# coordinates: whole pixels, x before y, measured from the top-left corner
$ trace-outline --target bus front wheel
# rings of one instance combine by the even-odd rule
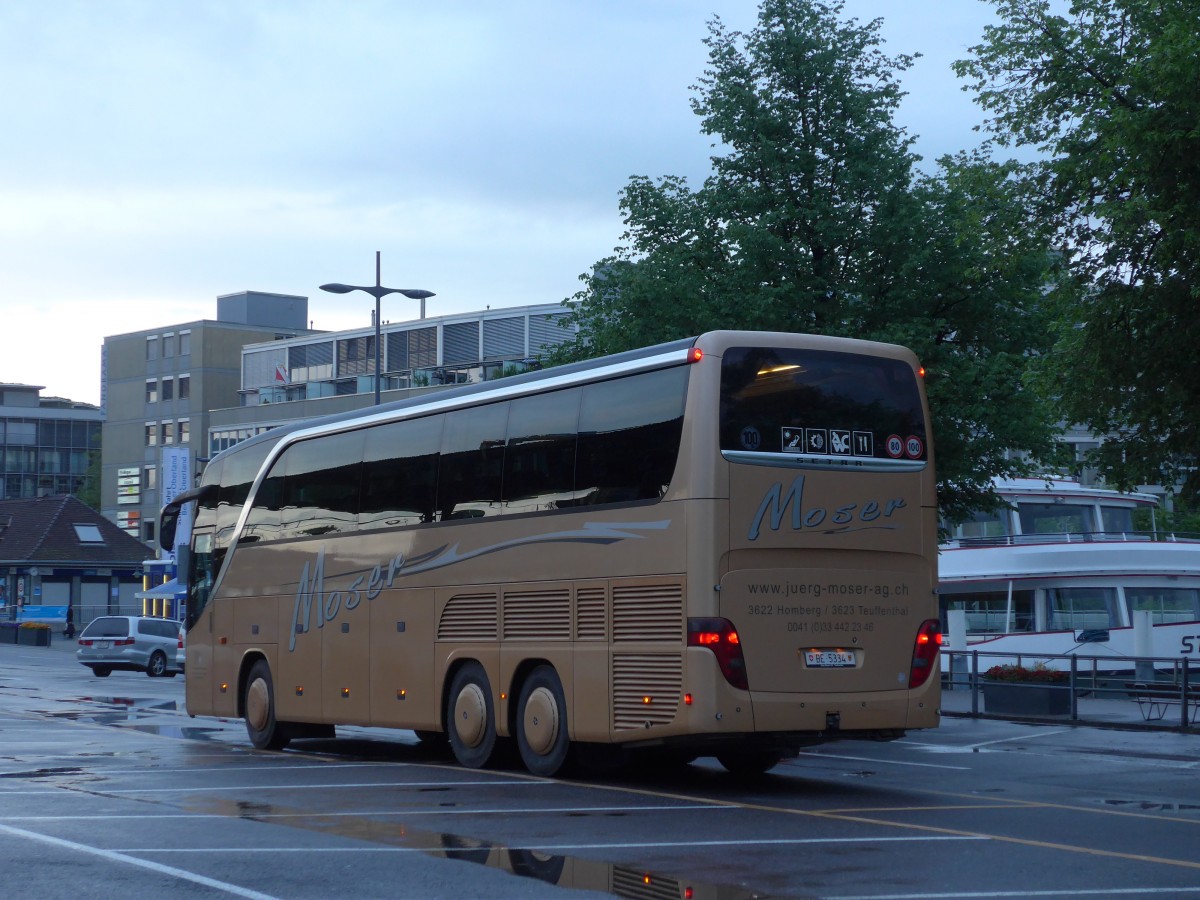
[[[469,768],[483,768],[491,760],[496,744],[496,731],[491,687],[486,673],[480,664],[472,661],[460,668],[453,678],[447,701],[447,730],[454,755],[460,764]]]
[[[275,716],[273,683],[269,666],[264,660],[258,660],[251,669],[246,684],[244,700],[245,718],[248,735],[254,747],[261,749],[280,750],[287,746],[291,737]]]
[[[522,760],[531,773],[546,777],[556,775],[566,762],[570,747],[565,698],[560,680],[552,667],[544,665],[534,669],[521,688],[517,717],[517,743]]]

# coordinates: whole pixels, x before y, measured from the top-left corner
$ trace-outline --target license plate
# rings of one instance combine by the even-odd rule
[[[855,666],[855,656],[853,651],[835,650],[809,650],[804,653],[806,666],[812,668],[832,668],[851,667]]]
[[[100,649],[108,649],[111,647],[111,643],[108,641],[99,641],[96,646]]]

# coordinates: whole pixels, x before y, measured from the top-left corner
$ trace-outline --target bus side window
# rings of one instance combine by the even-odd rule
[[[446,414],[442,441],[438,482],[438,506],[440,518],[446,520],[497,515],[501,510],[501,487],[504,450],[504,441],[496,439],[505,434],[509,409],[508,401],[453,412]]]
[[[503,495],[505,513],[514,513],[553,509],[573,505],[578,420],[581,392],[576,388],[520,398],[512,401],[508,424],[508,437],[504,460]]]
[[[588,385],[583,388],[575,485],[579,505],[658,499],[663,495],[672,477],[681,439],[683,410],[689,367],[677,367]]]
[[[288,538],[354,531],[357,523],[364,437],[362,430],[325,435],[298,442],[288,447],[282,459],[285,474],[280,528],[282,537]]]
[[[367,430],[363,462],[359,525],[360,529],[370,529],[421,524],[434,521],[439,453],[442,438],[443,416],[433,415],[420,418],[375,426]]]

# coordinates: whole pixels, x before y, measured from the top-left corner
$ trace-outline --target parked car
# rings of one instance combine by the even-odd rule
[[[151,677],[167,676],[174,677],[181,669],[178,658],[181,624],[176,620],[150,617],[128,616],[101,616],[91,621],[78,638],[77,661],[91,669],[97,677],[107,677],[114,670],[143,671]]]

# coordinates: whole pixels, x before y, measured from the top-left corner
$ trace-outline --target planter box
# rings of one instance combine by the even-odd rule
[[[18,635],[17,644],[40,646],[50,646],[51,630],[47,628],[43,629],[23,628],[16,629]]]
[[[1056,715],[1067,715],[1070,711],[1070,690],[1066,684],[1057,685],[996,682],[983,681],[982,685],[985,712],[990,714],[1035,716]]]
[[[18,640],[18,633],[19,629],[14,625],[0,625],[0,643],[10,643],[15,644]]]

